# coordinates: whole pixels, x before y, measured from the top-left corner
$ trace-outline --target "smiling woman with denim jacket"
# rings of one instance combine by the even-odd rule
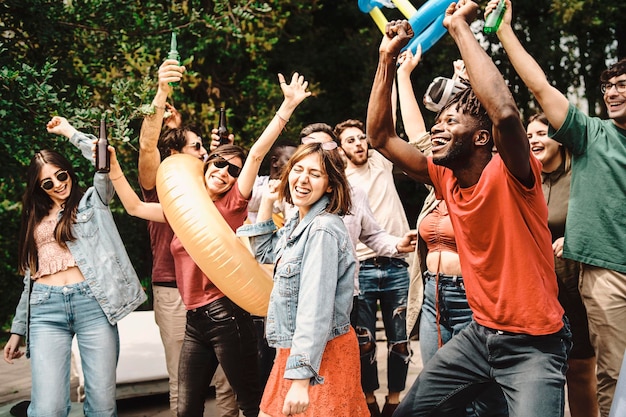
[[[320,415],[367,416],[367,408],[360,384],[358,342],[349,320],[353,297],[356,260],[350,238],[340,215],[350,211],[350,189],[345,175],[343,162],[337,152],[328,152],[325,144],[313,143],[299,148],[285,167],[279,183],[270,184],[270,192],[264,196],[255,224],[238,228],[238,235],[249,237],[257,259],[264,263],[276,263],[274,282],[267,318],[266,336],[269,344],[279,350],[263,396],[260,416],[278,416],[300,414],[305,416]],[[278,233],[271,217],[273,201],[280,198],[298,207],[298,215],[293,216]]]
[[[116,416],[116,368],[119,351],[119,339],[116,323],[146,300],[146,296],[128,257],[109,208],[115,190],[107,173],[95,173],[93,186],[83,193],[78,186],[77,178],[69,161],[55,151],[43,150],[36,153],[28,169],[26,190],[24,196],[19,258],[19,267],[24,276],[24,289],[17,307],[11,330],[12,335],[4,349],[4,360],[10,363],[24,354],[18,349],[21,338],[27,335],[27,355],[31,360],[32,381],[31,400],[27,415],[67,416],[70,409],[70,361],[72,338],[76,335],[83,364],[86,397],[84,411],[86,416]],[[64,135],[93,163],[92,148],[95,137],[77,132],[64,118],[54,117],[47,126],[49,132]]]

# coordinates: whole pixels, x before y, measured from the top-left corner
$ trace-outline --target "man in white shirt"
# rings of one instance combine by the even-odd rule
[[[357,256],[360,262],[359,281],[360,286],[358,327],[361,355],[362,385],[372,417],[380,415],[374,392],[379,388],[376,354],[376,314],[379,302],[388,343],[388,395],[381,416],[391,416],[399,401],[400,392],[404,389],[410,356],[410,349],[406,332],[406,304],[408,295],[409,277],[405,255],[379,256],[371,249],[361,243],[357,246]],[[353,186],[359,186],[367,191],[369,204],[378,223],[391,235],[402,236],[409,231],[408,221],[393,179],[393,164],[376,151],[368,149],[368,144],[363,123],[357,120],[347,120],[335,126],[334,132],[347,159],[346,175]]]

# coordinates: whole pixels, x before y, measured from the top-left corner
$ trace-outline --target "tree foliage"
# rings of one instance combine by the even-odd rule
[[[94,134],[102,113],[108,113],[109,131],[121,163],[132,183],[136,178],[138,132],[142,114],[155,92],[157,70],[168,51],[171,31],[177,31],[180,57],[188,72],[170,99],[188,120],[201,126],[206,133],[216,125],[219,106],[227,107],[229,126],[241,144],[249,147],[271,118],[283,98],[275,76],[280,71],[288,77],[296,70],[310,80],[313,97],[306,100],[293,116],[283,136],[294,139],[303,124],[322,121],[332,125],[347,118],[364,119],[381,35],[369,16],[359,11],[356,0],[63,0],[4,0],[0,5],[0,115],[2,130],[0,137],[0,217],[3,227],[0,237],[0,324],[9,321],[22,284],[15,272],[20,204],[25,169],[35,150],[50,147],[60,150],[75,163],[83,185],[91,183],[92,169],[66,142],[45,133],[45,124],[55,113],[67,117],[76,127]],[[600,71],[624,53],[624,3],[620,0],[514,0],[515,31],[558,89],[575,91],[588,102],[591,114],[601,109],[597,82]],[[452,61],[460,55],[448,35],[425,54],[413,77],[417,95],[421,95],[435,76],[452,74]],[[125,215],[118,203],[113,208],[121,233],[140,276],[149,282],[150,258],[144,223]],[[536,110],[536,104],[509,64],[495,38],[486,38],[477,33],[508,81],[525,116]],[[415,184],[409,183],[404,193],[407,199],[416,194]],[[388,19],[403,18],[397,10],[385,10]],[[425,111],[428,126],[434,116]],[[413,0],[417,9],[425,2]]]

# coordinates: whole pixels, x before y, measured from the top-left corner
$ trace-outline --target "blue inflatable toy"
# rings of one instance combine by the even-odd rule
[[[418,11],[408,0],[391,0],[392,5],[388,0],[358,0],[358,5],[361,11],[370,15],[383,34],[387,20],[384,16],[380,8],[383,7],[397,7],[408,20],[412,27],[414,32],[414,37],[405,48],[415,54],[420,44],[422,49],[422,54],[432,47],[447,31],[443,24],[446,8],[455,1],[451,0],[429,0],[421,6]]]

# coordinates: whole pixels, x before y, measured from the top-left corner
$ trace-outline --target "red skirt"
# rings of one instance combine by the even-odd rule
[[[329,341],[326,346],[322,358],[319,375],[324,377],[324,383],[309,387],[309,406],[305,412],[297,415],[307,417],[369,417],[369,412],[361,386],[360,359],[359,347],[354,329],[350,326],[350,331]],[[290,352],[289,348],[278,349],[275,361],[264,391],[260,407],[263,412],[273,417],[285,417],[282,411],[285,398],[292,381],[283,377]]]

